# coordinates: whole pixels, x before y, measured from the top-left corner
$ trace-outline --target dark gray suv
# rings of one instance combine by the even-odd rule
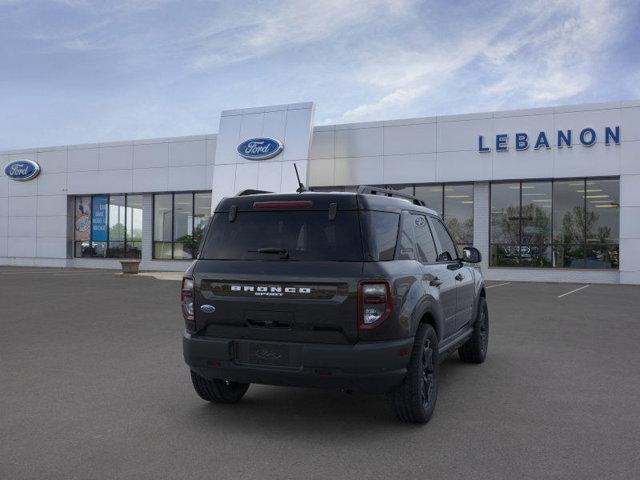
[[[480,252],[469,246],[460,253],[441,219],[416,198],[373,187],[360,187],[357,193],[313,192],[278,194],[249,191],[221,200],[204,232],[200,252],[182,281],[181,303],[186,326],[183,339],[184,359],[190,368],[194,389],[205,401],[231,404],[240,400],[251,383],[332,388],[387,394],[399,420],[422,423],[429,421],[436,404],[438,363],[456,349],[464,362],[483,363],[487,352],[489,324],[484,282],[480,271],[468,264],[480,262]]]

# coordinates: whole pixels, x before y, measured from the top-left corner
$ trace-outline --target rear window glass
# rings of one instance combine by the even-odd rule
[[[266,211],[264,212],[238,212],[236,219],[230,223],[227,213],[216,213],[212,221],[201,255],[202,259],[239,260],[280,260],[284,256],[280,253],[270,253],[264,249],[286,250],[289,260],[320,261],[363,261],[363,255],[361,238],[357,211],[338,211],[334,220],[329,220],[327,211]]]
[[[380,261],[393,260],[398,234],[399,214],[390,212],[370,211],[361,212],[366,228],[369,246],[369,260]]]

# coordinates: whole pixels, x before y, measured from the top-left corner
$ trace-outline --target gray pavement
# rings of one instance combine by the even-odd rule
[[[234,406],[214,406],[201,401],[193,391],[181,354],[181,319],[178,302],[178,282],[151,277],[121,277],[109,271],[68,270],[0,267],[0,479],[180,479],[184,478],[329,479],[393,478],[543,479],[639,478],[640,468],[640,287],[595,285],[558,298],[583,285],[490,282],[488,297],[492,324],[488,361],[481,366],[465,365],[452,356],[441,368],[439,400],[434,418],[426,427],[398,424],[388,412],[383,398],[321,390],[252,386],[242,403]]]

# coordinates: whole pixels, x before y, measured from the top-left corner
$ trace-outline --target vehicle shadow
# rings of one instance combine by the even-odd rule
[[[216,430],[217,435],[227,429],[235,434],[241,433],[254,434],[266,433],[297,436],[303,433],[309,438],[324,438],[328,435],[345,439],[350,437],[357,438],[366,430],[367,435],[387,435],[395,429],[399,431],[412,431],[421,426],[400,423],[395,418],[384,395],[369,395],[358,393],[349,394],[332,390],[252,385],[242,401],[234,405],[220,405],[199,401],[190,402],[189,407],[182,412],[187,416],[183,420],[200,430],[210,428]],[[447,386],[454,383],[465,367],[455,356],[446,360],[441,364],[439,404],[431,424],[437,421],[438,408],[442,399],[446,397]]]

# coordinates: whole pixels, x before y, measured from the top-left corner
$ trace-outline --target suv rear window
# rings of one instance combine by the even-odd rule
[[[239,212],[233,222],[229,221],[227,213],[215,213],[200,258],[205,259],[230,260],[280,260],[282,255],[270,253],[259,253],[258,249],[282,249],[287,251],[289,260],[320,261],[363,261],[362,243],[357,211],[338,211],[334,220],[329,220],[327,211],[287,211]]]

